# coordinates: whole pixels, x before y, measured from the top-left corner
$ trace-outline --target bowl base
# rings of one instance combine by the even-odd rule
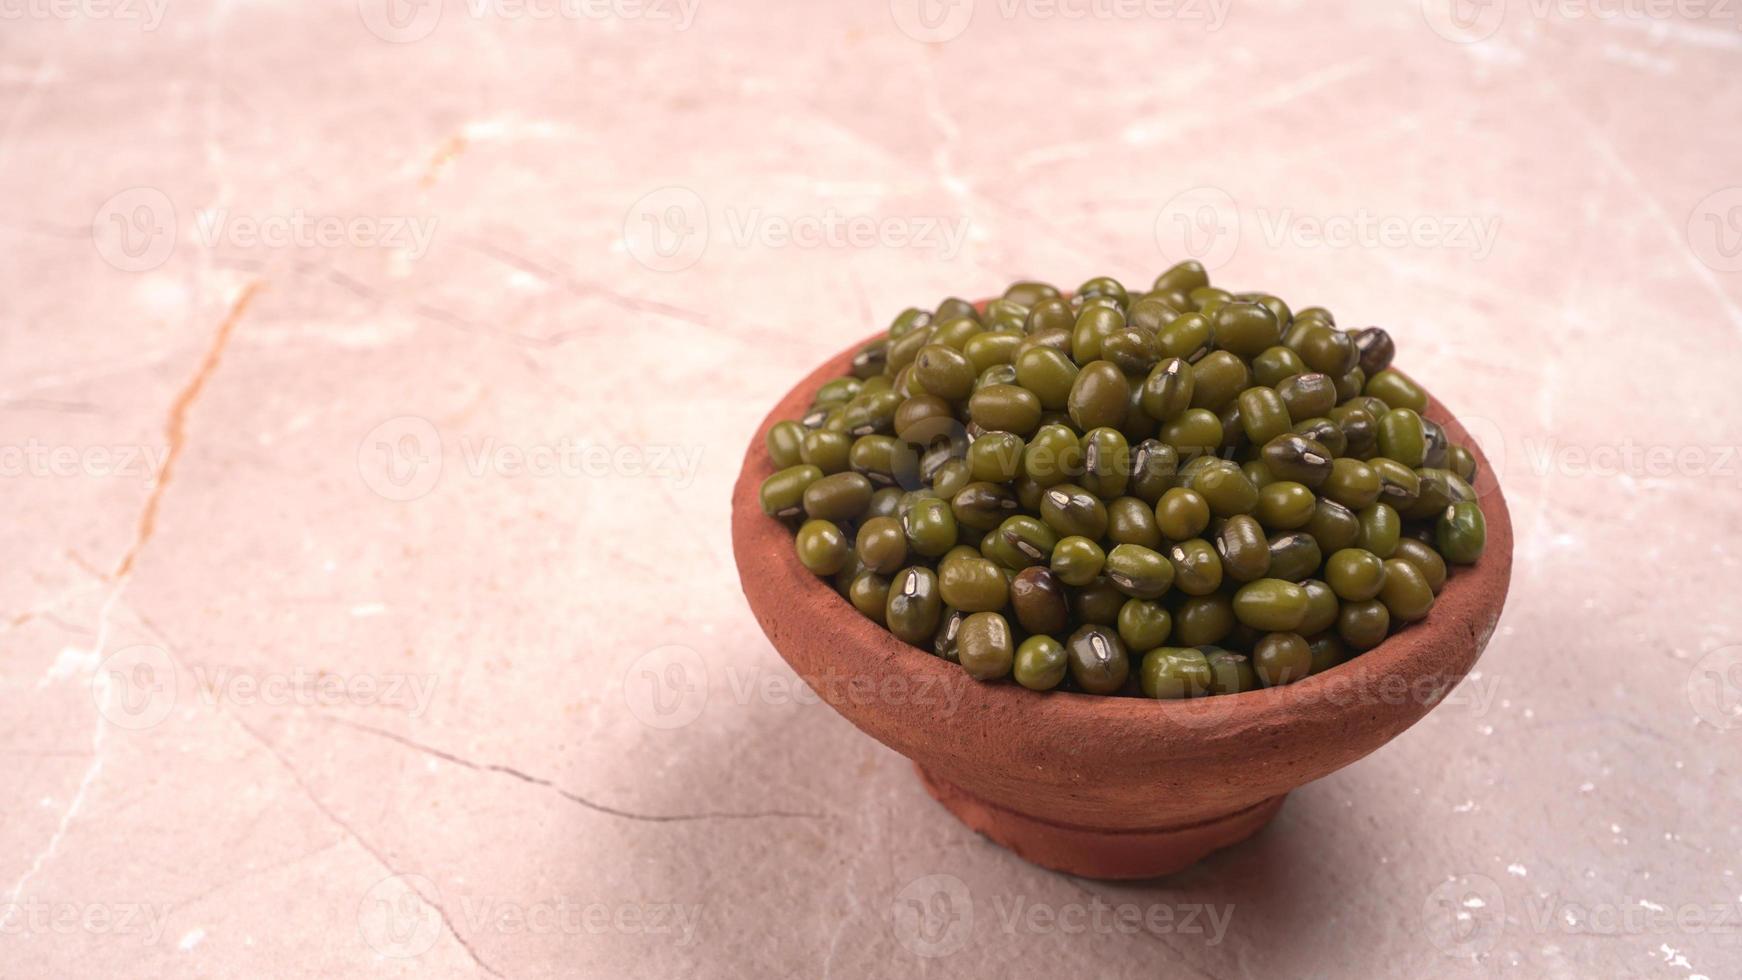
[[[1054,823],[1004,808],[931,775],[924,767],[914,765],[927,792],[964,824],[1032,863],[1056,871],[1093,879],[1148,879],[1184,870],[1213,852],[1252,837],[1277,815],[1287,794],[1278,795],[1239,811],[1175,827],[1131,830],[1107,830]]]

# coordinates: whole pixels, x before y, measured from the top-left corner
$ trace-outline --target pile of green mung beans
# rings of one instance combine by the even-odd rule
[[[1023,280],[983,307],[952,297],[932,311],[909,309],[852,360],[851,374],[823,384],[804,418],[775,423],[765,442],[776,469],[759,493],[765,514],[795,523],[797,558],[866,616],[984,682],[1010,677],[1029,689],[1184,698],[1288,684],[1333,667],[1429,614],[1452,566],[1477,562],[1485,543],[1485,521],[1474,489],[1476,458],[1425,415],[1427,395],[1392,366],[1394,341],[1382,327],[1343,330],[1322,307],[1295,311],[1271,293],[1233,293],[1210,285],[1202,265],[1184,261],[1161,274],[1147,292],[1132,293],[1111,277],[1092,278],[1069,296],[1044,283]]]

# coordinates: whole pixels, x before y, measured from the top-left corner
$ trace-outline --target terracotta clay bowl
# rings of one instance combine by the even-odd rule
[[[1513,540],[1507,506],[1491,476],[1478,481],[1488,527],[1487,550],[1477,566],[1456,569],[1429,616],[1338,667],[1285,687],[1184,701],[1032,692],[1008,681],[988,685],[969,679],[958,666],[907,644],[863,616],[795,558],[792,528],[761,513],[759,485],[774,470],[763,439],[775,421],[800,417],[823,382],[844,375],[861,342],[822,365],[776,404],[750,444],[733,496],[732,535],[742,586],[754,614],[777,651],[820,696],[864,732],[913,761],[928,792],[965,824],[1037,865],[1091,878],[1150,878],[1184,869],[1212,852],[1252,836],[1274,817],[1289,790],[1345,767],[1390,741],[1432,709],[1471,668],[1496,628],[1510,580]],[[1462,427],[1435,400],[1426,413],[1476,454],[1482,475],[1491,469]]]

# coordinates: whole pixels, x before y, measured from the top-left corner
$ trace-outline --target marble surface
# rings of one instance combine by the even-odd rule
[[[10,516],[0,533],[0,976],[77,976],[1378,976],[1731,977],[1742,974],[1742,619],[1737,610],[1742,354],[1742,15],[1718,4],[1180,2],[697,2],[14,0],[0,32],[0,485]],[[924,796],[905,761],[863,737],[800,686],[757,629],[738,590],[727,534],[727,498],[747,437],[778,391],[907,304],[989,293],[1014,277],[1146,279],[1186,250],[1218,264],[1217,276],[1392,328],[1409,369],[1480,427],[1512,503],[1520,550],[1509,609],[1478,673],[1421,724],[1370,758],[1296,793],[1265,834],[1168,882],[1111,886],[1041,872],[964,830]]]

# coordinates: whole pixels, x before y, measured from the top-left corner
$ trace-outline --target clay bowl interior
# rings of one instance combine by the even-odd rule
[[[1276,813],[1286,792],[1362,758],[1419,720],[1468,672],[1496,627],[1511,576],[1512,530],[1505,501],[1479,448],[1437,400],[1426,414],[1477,455],[1489,543],[1480,563],[1454,570],[1430,615],[1342,665],[1289,686],[1185,701],[1032,692],[1008,681],[986,685],[969,679],[958,666],[907,644],[860,614],[825,581],[809,573],[795,558],[792,528],[761,513],[757,490],[774,469],[764,439],[774,422],[800,417],[823,382],[842,376],[866,339],[826,362],[784,396],[763,421],[748,449],[733,495],[732,538],[743,589],[757,619],[779,653],[821,696],[860,729],[916,763],[929,791],[964,822],[1037,864],[1090,877],[1141,878],[1178,871],[1213,850],[1253,834]]]

